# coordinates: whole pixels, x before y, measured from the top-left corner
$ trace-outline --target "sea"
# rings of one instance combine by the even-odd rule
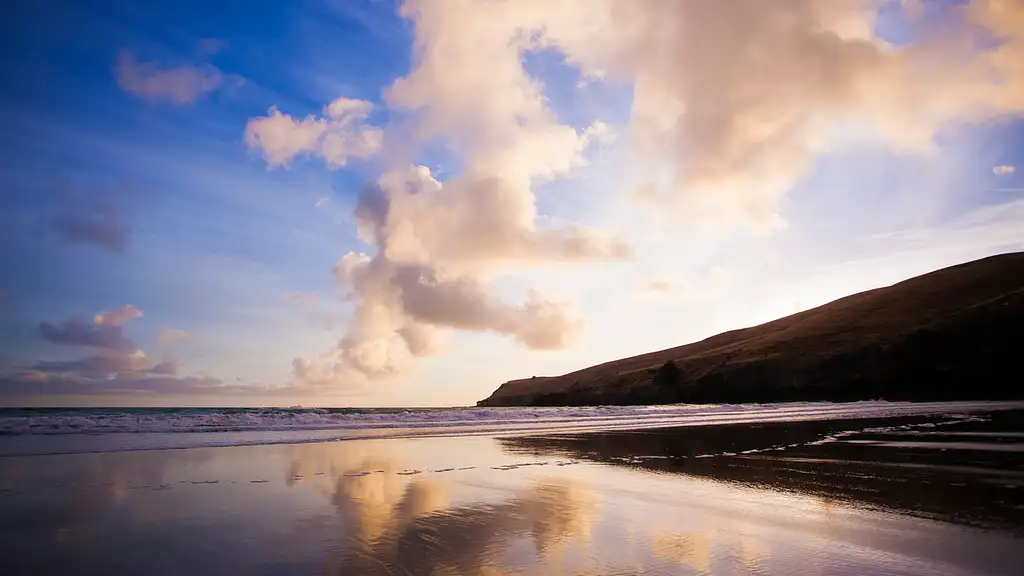
[[[743,404],[577,407],[327,408],[284,407],[280,408],[0,408],[0,456],[13,456],[302,443],[377,438],[514,434],[518,436],[536,434],[766,422],[888,417],[942,414],[959,421],[979,412],[1024,408],[1024,403],[990,402],[952,402],[930,403],[866,401],[846,403],[813,402],[776,404]]]

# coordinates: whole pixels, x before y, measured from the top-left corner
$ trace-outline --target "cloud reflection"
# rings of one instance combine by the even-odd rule
[[[290,447],[293,458],[287,472],[289,483],[305,483],[328,495],[345,533],[326,563],[327,574],[434,574],[489,575],[506,574],[505,566],[561,565],[570,549],[589,547],[591,528],[598,506],[594,495],[584,484],[559,478],[536,478],[501,500],[473,501],[451,506],[456,485],[441,474],[408,474],[412,460],[388,449],[399,445],[394,443],[349,442]]]
[[[499,566],[511,562],[517,564],[536,564],[530,560],[542,559],[547,565],[556,551],[588,543],[595,502],[587,490],[575,484],[563,481],[538,482],[532,486],[498,503],[476,503],[446,508],[437,508],[426,514],[395,514],[395,521],[378,540],[360,542],[346,550],[330,573],[335,574],[391,574],[393,570],[405,574],[444,574],[479,575],[500,573]],[[428,484],[413,483],[409,486],[398,510],[408,503],[411,512],[415,505],[430,501]],[[535,558],[519,558],[518,554],[531,555],[520,550],[510,550],[520,540],[532,541]]]

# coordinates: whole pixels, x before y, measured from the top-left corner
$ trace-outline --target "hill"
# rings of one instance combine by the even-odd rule
[[[757,326],[726,332],[692,344],[609,362],[559,376],[507,381],[478,406],[760,402],[875,399],[912,400],[1024,398],[1024,253],[1010,253],[949,267],[889,286],[855,294],[815,308]]]

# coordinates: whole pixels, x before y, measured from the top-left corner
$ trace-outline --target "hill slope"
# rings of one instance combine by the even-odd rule
[[[912,400],[984,398],[1024,398],[1024,253],[1011,253],[987,258],[939,270],[890,286],[852,295],[819,307],[750,328],[726,332],[692,344],[609,362],[560,376],[508,381],[478,406],[637,404],[684,402],[762,402],[812,400],[838,401],[877,398]]]

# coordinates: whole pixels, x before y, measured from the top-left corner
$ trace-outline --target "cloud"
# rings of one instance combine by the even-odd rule
[[[415,22],[417,56],[414,71],[394,84],[390,98],[396,105],[423,111],[422,132],[428,135],[458,133],[461,151],[508,144],[507,118],[522,119],[523,150],[542,151],[557,165],[577,149],[571,136],[548,121],[538,85],[524,73],[521,53],[540,48],[556,49],[584,75],[632,85],[634,93],[629,130],[639,172],[660,175],[646,184],[648,198],[703,226],[746,223],[769,229],[783,225],[777,210],[781,199],[808,171],[815,156],[853,139],[880,139],[899,149],[928,152],[938,131],[961,122],[973,122],[1024,112],[1024,3],[999,0],[972,0],[963,8],[945,8],[950,25],[910,45],[892,45],[875,36],[876,1],[840,0],[826,2],[738,0],[725,3],[685,0],[670,2],[619,0],[530,0],[498,4],[481,0],[407,0],[401,12]]]
[[[654,279],[642,285],[639,290],[641,293],[656,294],[664,294],[676,291],[682,287],[678,284],[664,279]]]
[[[492,332],[510,336],[529,349],[546,350],[568,347],[579,338],[583,326],[568,304],[552,301],[533,291],[521,305],[505,302],[495,294],[490,279],[494,273],[531,265],[625,259],[632,253],[628,245],[616,237],[581,228],[540,229],[535,225],[536,216],[529,188],[519,188],[498,177],[461,176],[444,184],[433,179],[428,169],[422,166],[386,173],[376,185],[365,188],[355,211],[358,230],[363,240],[377,248],[376,255],[349,253],[334,268],[335,279],[358,304],[346,333],[333,350],[313,359],[295,359],[295,375],[305,381],[346,383],[400,375],[408,358],[435,355],[445,350],[445,335],[450,329]]]
[[[106,378],[114,374],[133,372],[144,372],[152,370],[156,363],[141,350],[136,349],[130,352],[123,350],[101,350],[95,354],[78,359],[65,361],[40,361],[31,367],[38,373],[74,375],[95,378]],[[165,370],[158,373],[167,374]]]
[[[177,329],[163,329],[157,335],[157,341],[160,346],[168,347],[183,341],[189,338],[189,334],[185,330]]]
[[[178,377],[179,361],[170,353],[158,361],[148,355],[123,334],[124,324],[143,315],[141,310],[131,304],[98,313],[89,321],[74,317],[57,324],[44,322],[39,325],[41,337],[54,344],[92,349],[88,355],[70,360],[40,360],[19,370],[0,375],[0,395],[25,396],[59,394],[122,394],[227,395],[240,394],[274,396],[289,395],[302,392],[293,386],[229,385],[217,378],[190,376]],[[183,330],[167,329],[159,333],[157,339],[161,346],[172,346],[190,336]]]
[[[47,322],[39,323],[39,334],[49,342],[59,345],[87,347],[110,350],[127,350],[134,349],[136,345],[124,336],[122,326],[128,321],[142,316],[143,312],[133,305],[129,304],[119,308],[95,314],[91,322],[80,318],[70,318],[57,325]]]
[[[297,376],[337,381],[398,375],[408,358],[442,351],[450,329],[498,332],[533,348],[555,348],[571,344],[582,325],[569,306],[535,293],[519,304],[497,296],[494,279],[533,265],[625,259],[632,251],[622,239],[587,228],[540,226],[534,186],[573,175],[587,164],[588,149],[611,133],[598,119],[583,129],[563,123],[549,106],[542,83],[525,71],[524,55],[544,49],[558,52],[585,77],[632,86],[633,98],[628,128],[634,173],[653,175],[634,182],[639,196],[699,227],[745,225],[768,231],[785,225],[779,213],[781,199],[808,173],[817,156],[852,142],[879,141],[902,151],[926,154],[935,148],[934,136],[946,127],[1024,113],[1024,25],[1024,3],[975,0],[949,11],[949,25],[908,45],[893,45],[876,36],[876,1],[738,0],[733,1],[529,0],[496,3],[484,0],[406,0],[399,12],[414,25],[413,68],[384,91],[384,102],[403,116],[380,146],[389,167],[374,186],[366,187],[356,208],[357,230],[370,252],[345,256],[334,271],[356,308],[351,325],[335,347],[318,357],[294,361]],[[330,106],[324,116],[296,120],[277,111],[251,121],[246,135],[250,146],[261,148],[269,165],[285,165],[298,155],[324,155],[320,142],[331,121]],[[441,183],[424,167],[406,165],[410,149],[440,142],[457,156],[461,172]]]
[[[23,370],[0,375],[0,396],[86,395],[111,395],[134,394],[199,396],[229,396],[264,397],[293,396],[304,391],[293,386],[275,386],[228,384],[218,378],[206,376],[176,376],[179,367],[173,357],[157,362],[140,350],[101,349],[95,353],[79,359],[56,361],[39,361]]]
[[[211,65],[207,64],[201,66],[185,65],[174,67],[164,67],[155,61],[139,62],[130,52],[122,51],[119,55],[115,68],[116,84],[123,90],[142,98],[157,100],[168,100],[178,105],[191,104],[220,87],[224,78],[220,70]]]
[[[69,183],[64,183],[59,190],[56,198],[57,202],[54,212],[43,216],[43,223],[67,244],[90,244],[117,253],[123,253],[129,241],[130,231],[122,213],[121,204],[123,192],[119,190],[95,190],[87,192],[75,191]]]
[[[143,312],[135,306],[130,304],[126,304],[120,308],[99,313],[95,315],[93,321],[96,326],[122,326],[128,321],[143,316]]]
[[[40,335],[49,342],[59,345],[78,346],[108,349],[122,349],[131,348],[135,345],[124,337],[121,326],[105,325],[98,325],[81,319],[73,318],[56,325],[45,321],[39,324]]]
[[[148,372],[152,374],[169,375],[175,375],[177,372],[177,361],[172,358],[167,358],[149,368]]]
[[[346,166],[351,159],[365,159],[377,152],[381,147],[383,138],[382,130],[364,123],[374,106],[368,101],[344,98],[338,98],[325,107],[322,116],[309,115],[299,121],[287,114],[283,114],[275,107],[269,108],[267,116],[250,119],[247,124],[244,137],[248,148],[260,150],[268,166],[289,168],[295,158],[301,156],[317,156],[323,159],[329,168],[340,168]]]
[[[1011,175],[1015,173],[1016,167],[1012,165],[998,165],[994,166],[992,170],[995,175]]]
[[[921,20],[925,14],[927,9],[923,0],[901,0],[901,6],[908,21],[915,22]]]
[[[209,377],[193,377],[153,376],[141,373],[129,373],[113,378],[97,378],[78,375],[56,374],[35,371],[29,371],[0,377],[0,394],[21,396],[38,395],[83,395],[106,394],[201,395],[255,394],[259,391],[252,388],[228,385],[218,379]]]
[[[447,4],[405,3],[401,13],[414,21],[416,51],[412,72],[396,81],[385,93],[386,104],[408,116],[396,138],[406,148],[440,140],[460,158],[463,172],[442,183],[435,179],[427,167],[403,165],[407,150],[383,150],[392,166],[362,193],[355,211],[359,237],[376,250],[371,254],[347,254],[335,268],[335,277],[357,304],[351,324],[336,346],[318,357],[295,359],[295,373],[301,380],[347,384],[399,375],[410,357],[435,355],[446,349],[446,335],[452,330],[487,331],[509,336],[530,349],[557,349],[574,343],[582,330],[582,322],[568,305],[532,291],[522,303],[509,302],[499,297],[493,284],[494,278],[529,266],[628,259],[632,251],[628,244],[611,233],[575,226],[560,227],[540,226],[533,187],[537,183],[567,176],[585,164],[588,146],[609,140],[612,131],[599,121],[581,130],[561,122],[549,107],[540,85],[522,68],[522,54],[534,44],[511,20],[491,17],[479,9],[470,12],[471,20],[461,21],[459,9],[469,4],[463,1]],[[314,149],[317,119],[310,117],[298,123],[287,117],[290,137],[280,153],[267,155],[268,163],[287,161],[299,151]]]

